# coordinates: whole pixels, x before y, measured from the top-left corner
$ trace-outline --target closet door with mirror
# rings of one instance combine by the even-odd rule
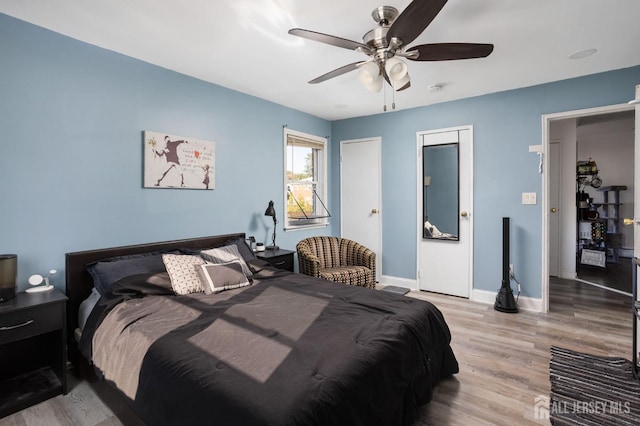
[[[472,126],[423,132],[418,133],[419,162],[418,197],[420,201],[418,231],[419,236],[418,249],[418,288],[424,290],[464,297],[469,297],[472,286],[472,217],[471,213],[472,197]]]

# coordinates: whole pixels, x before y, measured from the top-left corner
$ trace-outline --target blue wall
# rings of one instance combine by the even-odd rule
[[[59,288],[64,288],[64,254],[71,251],[244,231],[262,241],[269,242],[273,226],[272,218],[263,216],[269,200],[275,200],[278,215],[282,216],[283,184],[283,147],[282,126],[323,137],[330,134],[331,123],[304,113],[195,79],[65,37],[4,15],[0,14],[0,128],[2,132],[0,163],[0,253],[18,253],[19,289],[24,289],[29,275],[55,269],[59,271],[53,282]],[[216,190],[142,189],[142,133],[144,129],[216,141]],[[277,243],[282,247],[293,248],[298,240],[309,235],[332,234],[332,227],[310,231],[284,232],[279,222]]]
[[[378,136],[382,138],[382,186],[383,244],[382,271],[384,275],[410,279],[416,279],[416,214],[420,201],[416,199],[417,163],[416,132],[473,124],[474,162],[474,289],[496,291],[501,285],[502,233],[502,217],[511,217],[511,261],[515,267],[518,280],[522,285],[522,296],[542,298],[541,281],[542,222],[541,199],[542,179],[538,171],[538,156],[528,152],[528,146],[542,144],[542,115],[565,111],[624,103],[633,98],[636,84],[640,84],[640,67],[625,69],[542,85],[412,109],[333,122],[332,131],[332,172],[338,176],[339,142],[345,140]],[[538,205],[521,205],[521,192],[537,192]],[[339,206],[339,195],[337,189],[333,191],[332,206]]]
[[[525,296],[541,297],[541,205],[522,206],[521,192],[536,192],[540,201],[542,180],[537,171],[538,156],[528,153],[528,146],[541,144],[541,114],[622,103],[633,97],[635,84],[640,83],[640,67],[397,112],[331,122],[92,46],[0,14],[0,128],[2,132],[0,163],[0,253],[18,253],[20,289],[25,288],[27,276],[54,268],[60,271],[53,284],[63,289],[64,253],[93,248],[243,231],[268,243],[273,223],[262,215],[269,199],[282,203],[282,126],[320,136],[331,135],[329,175],[331,227],[286,233],[278,224],[278,245],[290,248],[307,235],[339,234],[339,140],[382,136],[383,245],[382,266],[385,275],[415,280],[416,233],[416,132],[463,125],[474,125],[474,252],[474,288],[495,291],[501,282],[501,217],[512,217],[512,259]],[[216,141],[216,190],[142,189],[142,130],[150,130]]]

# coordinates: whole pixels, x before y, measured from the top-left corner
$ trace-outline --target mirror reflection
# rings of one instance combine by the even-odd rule
[[[459,173],[458,143],[423,146],[423,224],[423,238],[427,239],[450,240],[458,240],[459,226],[458,212],[459,208],[458,183]]]

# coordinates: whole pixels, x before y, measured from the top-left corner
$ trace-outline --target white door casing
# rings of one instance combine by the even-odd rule
[[[555,141],[550,144],[550,149],[548,159],[548,166],[550,183],[549,190],[549,276],[560,277],[560,271],[559,262],[560,256],[560,213],[559,213],[561,202],[561,156],[562,151],[560,146],[561,142]]]
[[[640,259],[640,85],[637,85],[635,92],[635,123],[634,146],[634,210],[633,214],[634,240],[634,247],[633,251],[635,259]],[[640,329],[638,329],[635,337],[637,342],[640,337]],[[640,296],[636,295],[636,300],[640,300]],[[640,272],[640,271],[636,265],[636,272]]]
[[[634,211],[633,215],[634,223],[634,257],[640,258],[640,103],[636,103],[635,106],[635,125],[634,148],[635,153],[634,164]],[[635,100],[640,102],[640,85],[636,85]]]
[[[374,138],[340,141],[340,170],[341,236],[358,242],[376,253],[376,281],[380,281],[380,277],[382,273],[382,223],[381,200],[381,138]]]
[[[541,277],[542,297],[541,312],[549,312],[549,250],[550,240],[549,236],[550,228],[550,192],[551,178],[549,173],[550,165],[545,165],[543,174],[542,207],[542,272]],[[551,121],[562,120],[626,111],[630,110],[632,107],[626,104],[621,104],[548,114],[542,116],[542,139],[544,156],[550,152],[550,133]],[[575,258],[576,229],[573,225],[570,233],[565,224],[561,223],[561,237],[568,241],[571,246],[572,254]],[[565,193],[562,207],[566,213],[560,216],[566,216],[567,209],[571,208],[575,209],[575,198],[571,198],[571,205],[566,204],[567,197]],[[636,125],[635,156],[635,167],[637,167],[639,144]],[[563,170],[564,174],[571,173],[572,177],[567,182],[571,181],[571,186],[575,186],[574,176],[575,170]],[[570,157],[566,155],[566,146],[562,150],[565,154],[563,158],[566,163]],[[565,245],[561,242],[560,247],[566,251]],[[563,144],[567,145],[571,141],[564,141]],[[573,141],[573,149],[575,153],[575,141]],[[637,247],[637,240],[633,247]],[[636,111],[636,121],[638,116]],[[571,217],[576,217],[574,213]],[[639,238],[636,233],[635,238]],[[637,219],[640,215],[636,214]]]
[[[453,128],[442,129],[417,133],[417,198],[418,202],[417,223],[417,273],[418,289],[469,298],[473,285],[472,277],[473,265],[473,151],[473,126],[463,126]],[[438,145],[454,142],[459,143],[459,210],[458,214],[459,228],[459,241],[452,241],[423,239],[423,214],[422,209],[424,181],[422,169],[422,147],[426,145]]]

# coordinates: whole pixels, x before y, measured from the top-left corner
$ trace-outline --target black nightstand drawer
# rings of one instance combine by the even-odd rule
[[[257,252],[256,255],[259,258],[267,262],[274,267],[292,272],[294,271],[294,251],[283,249],[279,249],[275,250],[266,250],[262,252]]]
[[[293,260],[293,256],[288,256],[284,255],[286,256],[275,258],[273,258],[268,260],[271,265],[277,268],[286,270],[293,271],[294,264]]]
[[[28,309],[11,312],[0,317],[0,344],[3,344],[31,337],[63,328],[63,304],[50,304],[35,307]]]

